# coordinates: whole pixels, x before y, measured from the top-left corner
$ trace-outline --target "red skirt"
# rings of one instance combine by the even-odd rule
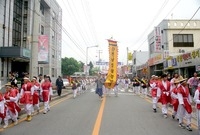
[[[33,105],[40,103],[39,102],[39,94],[36,90],[33,95]]]
[[[50,91],[46,90],[42,92],[43,100],[43,102],[45,102],[49,101],[49,92]]]

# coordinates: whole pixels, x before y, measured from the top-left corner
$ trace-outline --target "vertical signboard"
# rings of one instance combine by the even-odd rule
[[[38,63],[40,64],[44,63],[48,63],[49,61],[49,57],[48,59],[49,54],[48,56],[49,52],[49,48],[48,37],[47,35],[40,35],[38,38]]]
[[[154,52],[161,52],[162,49],[161,44],[161,32],[160,27],[155,27],[154,32],[155,37],[154,35],[155,39],[155,41],[154,44],[155,42]]]

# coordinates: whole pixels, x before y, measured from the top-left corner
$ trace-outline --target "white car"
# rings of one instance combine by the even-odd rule
[[[70,86],[69,80],[67,79],[62,79],[63,81],[63,88],[67,88],[66,87]]]

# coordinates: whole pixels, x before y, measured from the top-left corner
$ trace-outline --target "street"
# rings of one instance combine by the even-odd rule
[[[54,134],[61,135],[134,135],[132,134],[144,135],[197,135],[197,130],[194,126],[192,132],[182,129],[178,125],[178,121],[174,120],[170,116],[166,119],[162,116],[160,108],[157,113],[153,113],[151,102],[149,98],[145,99],[140,96],[134,94],[129,92],[120,91],[119,95],[120,96],[116,97],[112,94],[104,97],[103,101],[99,100],[98,96],[94,93],[94,87],[74,99],[72,98],[72,94],[59,98],[51,102],[51,110],[46,114],[42,114],[42,109],[40,114],[34,116],[32,122],[25,122],[21,116],[19,124],[15,126],[11,125],[9,128],[5,129],[0,132],[1,135],[56,135]]]

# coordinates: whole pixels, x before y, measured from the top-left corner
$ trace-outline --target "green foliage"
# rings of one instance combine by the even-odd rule
[[[79,61],[79,62],[73,58],[69,58],[65,57],[66,58],[62,58],[62,62],[61,66],[62,64],[61,71],[63,75],[72,75],[76,72],[82,72],[83,71],[83,67],[84,63]]]

